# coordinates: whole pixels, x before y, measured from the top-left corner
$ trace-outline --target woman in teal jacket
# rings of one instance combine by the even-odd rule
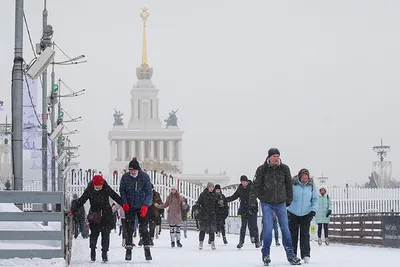
[[[298,174],[292,179],[293,189],[293,200],[291,204],[288,208],[289,224],[292,240],[294,253],[297,254],[298,238],[300,228],[300,249],[301,259],[303,259],[304,263],[308,263],[310,259],[310,222],[316,214],[318,206],[318,197],[316,188],[308,170],[306,169],[301,169]]]
[[[322,233],[322,227],[324,228],[325,244],[329,246],[328,233],[328,225],[329,225],[332,206],[331,199],[330,199],[328,194],[327,193],[327,188],[323,186],[319,189],[320,196],[319,194],[318,201],[318,208],[316,216],[316,222],[318,225],[318,245],[322,245],[321,235]]]

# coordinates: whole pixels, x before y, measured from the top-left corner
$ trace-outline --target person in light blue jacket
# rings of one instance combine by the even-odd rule
[[[301,259],[307,264],[310,260],[310,235],[309,231],[310,227],[310,223],[315,215],[318,208],[318,197],[317,190],[312,178],[310,178],[310,172],[306,169],[301,169],[298,174],[298,175],[292,178],[293,190],[293,200],[291,204],[288,208],[289,226],[291,234],[294,253],[297,254],[298,238],[300,228],[300,249]]]

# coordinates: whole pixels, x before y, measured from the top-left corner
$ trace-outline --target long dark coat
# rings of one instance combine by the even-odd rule
[[[198,200],[197,203],[199,206],[200,231],[204,231],[208,234],[213,233],[215,233],[217,229],[216,225],[217,219],[216,213],[217,211],[217,197],[215,193],[216,192],[209,192],[207,187],[200,195]]]
[[[105,230],[109,230],[114,229],[115,225],[114,224],[113,213],[109,201],[110,197],[121,206],[121,197],[105,182],[102,189],[97,192],[91,182],[89,182],[88,186],[85,190],[81,197],[75,202],[71,209],[72,213],[75,213],[81,207],[85,204],[88,199],[90,202],[90,208],[89,213],[102,211],[102,217],[100,223],[100,228]],[[89,227],[91,228],[94,226],[93,223],[89,222]]]

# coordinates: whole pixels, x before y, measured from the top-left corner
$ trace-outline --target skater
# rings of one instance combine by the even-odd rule
[[[291,234],[294,253],[297,254],[299,231],[300,228],[300,249],[301,259],[303,259],[304,263],[309,263],[310,259],[310,222],[316,214],[318,203],[317,191],[313,181],[307,169],[301,169],[298,174],[292,179],[293,189],[293,200],[291,204],[288,208],[289,226]]]
[[[237,189],[233,195],[229,197],[226,197],[227,202],[230,202],[240,198],[239,214],[237,214],[241,216],[241,222],[240,237],[239,242],[237,246],[238,249],[242,248],[245,240],[246,231],[247,225],[250,232],[251,242],[254,243],[256,248],[259,248],[261,245],[259,239],[259,234],[257,222],[257,215],[258,209],[257,200],[255,206],[251,207],[249,205],[249,199],[250,193],[252,186],[252,181],[248,180],[247,176],[243,175],[240,178],[240,183]]]
[[[156,203],[161,206],[162,202],[161,197],[159,193],[158,192],[154,190],[154,185],[152,184],[153,193],[153,197],[151,205],[147,216],[149,217],[149,228],[150,242],[150,246],[154,246],[154,238],[157,224],[160,219],[160,213],[159,209],[155,206],[155,202]]]
[[[322,245],[321,235],[322,233],[322,228],[324,229],[325,243],[327,245],[329,245],[328,232],[328,228],[330,220],[331,210],[332,204],[328,194],[327,193],[327,188],[323,186],[319,188],[318,207],[318,208],[316,216],[316,222],[318,226],[317,235],[318,233],[318,245]]]
[[[92,181],[88,185],[81,197],[75,202],[71,209],[71,213],[75,214],[89,199],[90,203],[90,208],[88,217],[90,232],[90,243],[91,253],[90,258],[93,263],[96,259],[96,246],[99,235],[101,232],[102,262],[108,262],[108,254],[110,239],[110,232],[114,227],[112,210],[109,201],[110,196],[116,203],[121,203],[121,198],[105,181],[103,177],[99,175],[94,175]]]
[[[112,209],[113,214],[114,228],[113,228],[115,233],[116,233],[117,223],[119,220],[119,211],[118,213],[119,206],[116,205],[116,203],[113,203],[111,207]]]
[[[167,220],[170,228],[171,246],[173,248],[175,247],[175,243],[180,249],[182,246],[181,239],[180,228],[182,224],[182,208],[186,208],[186,204],[183,201],[183,199],[179,193],[176,186],[171,186],[171,190],[170,194],[163,205],[158,205],[157,203],[154,205],[160,209],[164,209],[168,207],[167,213]]]
[[[118,212],[119,212],[120,222],[119,237],[122,233],[122,246],[125,247],[126,241],[126,227],[125,212],[122,207],[119,207]]]
[[[199,206],[200,229],[199,236],[199,249],[202,250],[203,248],[203,244],[206,234],[210,235],[209,236],[209,242],[213,251],[216,249],[215,244],[215,234],[217,226],[216,227],[217,221],[216,213],[217,203],[217,197],[214,190],[214,185],[211,181],[207,183],[207,188],[201,193],[197,202]]]
[[[291,204],[293,197],[293,192],[291,180],[291,176],[289,167],[281,162],[279,149],[271,148],[268,152],[268,156],[264,163],[257,168],[250,196],[250,207],[257,208],[257,197],[260,201],[263,217],[263,221],[264,237],[262,251],[262,260],[266,266],[271,262],[270,253],[270,248],[272,240],[272,235],[273,219],[272,212],[274,211],[277,216],[282,235],[282,240],[283,246],[286,252],[286,257],[290,264],[295,265],[301,265],[301,260],[294,255],[291,237],[289,229],[287,212],[286,207]]]
[[[74,229],[75,231],[74,236],[75,240],[79,235],[80,232],[81,234],[84,239],[88,238],[89,234],[89,233],[86,229],[86,218],[85,220],[86,214],[84,206],[81,206],[75,213],[73,217],[73,221],[75,225]],[[78,198],[77,194],[73,194],[73,199],[71,203],[71,207],[75,205],[78,199]]]
[[[184,234],[184,238],[187,238],[187,234],[188,214],[191,206],[187,205],[187,200],[184,196],[183,198],[183,201],[185,205],[185,208],[182,208],[182,225]]]
[[[200,230],[199,225],[199,207],[197,201],[192,207],[191,215],[192,219],[194,219],[196,223],[196,229],[199,231]]]
[[[149,176],[141,170],[139,163],[135,157],[129,163],[129,171],[122,176],[120,183],[120,190],[122,201],[122,206],[125,212],[126,227],[127,231],[126,240],[126,251],[125,260],[130,261],[132,258],[133,230],[135,217],[138,219],[140,236],[142,237],[143,241],[145,257],[147,261],[152,260],[149,243],[150,244],[148,228],[148,219],[147,214],[148,208],[151,203],[153,197],[151,184]]]
[[[226,238],[225,225],[225,221],[229,214],[229,207],[227,203],[226,198],[222,192],[221,191],[221,186],[218,184],[216,184],[214,189],[216,194],[217,199],[216,218],[217,222],[216,227],[217,225],[217,231],[218,235],[221,234],[223,239],[224,244],[228,243]]]
[[[275,212],[272,212],[273,220],[273,226],[275,242],[276,246],[280,246],[279,238],[278,225],[278,220],[276,215]],[[264,232],[262,227],[261,235],[260,233],[260,240],[262,244],[264,238],[263,237]],[[263,225],[263,220],[262,218],[261,225]]]

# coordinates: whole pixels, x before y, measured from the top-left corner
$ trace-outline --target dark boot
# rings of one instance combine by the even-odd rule
[[[240,234],[240,238],[239,243],[237,246],[238,249],[242,248],[244,243],[245,235]]]
[[[150,243],[149,241],[150,245],[150,246],[154,246],[153,238],[150,238]]]
[[[126,249],[126,253],[125,258],[126,261],[130,261],[132,258],[132,249],[130,248],[131,249]]]
[[[96,261],[96,249],[95,248],[91,248],[91,252],[90,257],[91,257],[91,261],[94,262]]]
[[[151,252],[150,251],[150,247],[148,246],[146,246],[144,247],[145,259],[148,261],[152,260]]]
[[[179,241],[181,240],[177,240],[176,243],[177,243],[177,247],[181,248],[182,246],[181,242]]]
[[[143,244],[143,240],[141,237],[138,244],[138,245],[140,248]]]
[[[171,247],[174,248],[175,246],[175,242],[173,241],[171,241]]]
[[[257,248],[261,247],[261,245],[258,235],[254,238],[255,243],[255,247]]]
[[[225,235],[224,237],[223,235],[223,240],[224,244],[228,244],[228,242]]]
[[[103,251],[102,254],[102,260],[104,263],[108,262],[108,256],[107,251]]]

